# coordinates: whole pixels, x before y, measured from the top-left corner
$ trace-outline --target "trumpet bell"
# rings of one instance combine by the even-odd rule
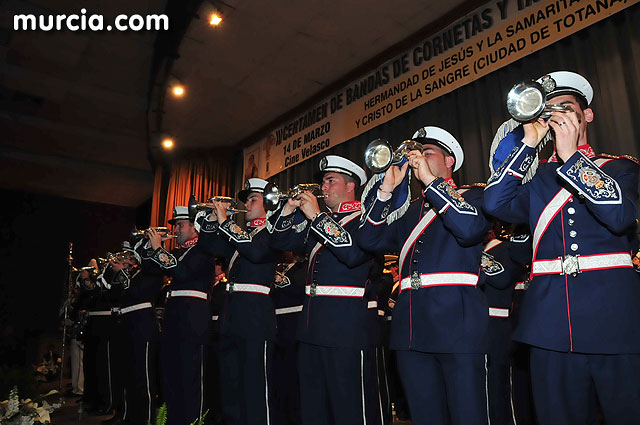
[[[533,81],[526,81],[514,85],[507,95],[507,108],[510,114],[516,121],[523,122],[529,122],[540,117],[548,119],[554,111],[567,112],[574,111],[570,106],[562,105],[550,105],[546,103],[546,93],[543,87],[540,83]]]
[[[537,118],[543,113],[546,103],[546,96],[542,85],[533,81],[526,81],[514,85],[507,95],[507,108],[509,113],[516,121],[523,122],[528,122]]]
[[[263,198],[263,203],[266,211],[273,211],[277,209],[281,198],[281,193],[277,186],[273,183],[269,183],[264,187]]]
[[[387,140],[377,139],[368,144],[365,151],[365,165],[374,173],[380,173],[386,171],[392,164],[394,157],[393,149]]]

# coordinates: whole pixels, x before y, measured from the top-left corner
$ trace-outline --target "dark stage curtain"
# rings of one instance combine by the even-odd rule
[[[174,162],[168,167],[162,168],[158,167],[155,178],[151,220],[152,226],[164,226],[171,217],[174,206],[187,206],[192,193],[201,203],[213,195],[230,196],[231,192],[233,151],[224,149],[212,153],[193,155]],[[168,185],[166,189],[162,185],[163,177],[168,178]]]

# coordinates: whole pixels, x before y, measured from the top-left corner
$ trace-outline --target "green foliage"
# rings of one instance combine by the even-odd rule
[[[155,425],[166,425],[167,419],[167,407],[166,403],[163,403],[159,410],[156,420]],[[202,417],[195,420],[190,425],[204,425],[205,423],[204,421],[209,411],[208,409],[202,416]]]
[[[166,403],[163,403],[159,410],[156,420],[156,425],[166,425],[167,419],[167,407]]]
[[[197,419],[189,425],[204,425],[205,423],[204,421],[209,411],[208,409],[201,417]]]

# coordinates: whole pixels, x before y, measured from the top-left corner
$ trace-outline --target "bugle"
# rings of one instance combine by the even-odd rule
[[[288,199],[295,199],[303,192],[308,191],[314,194],[318,198],[325,198],[326,196],[321,193],[321,186],[316,183],[303,183],[297,185],[285,192],[280,191],[277,186],[272,183],[268,183],[264,188],[263,199],[265,210],[272,211],[278,208],[280,201]]]
[[[153,229],[157,232],[164,238],[176,238],[176,235],[170,233],[170,229],[166,227],[154,227],[144,230],[139,230],[136,228],[132,229],[131,236],[133,238],[137,238],[146,237],[148,230]]]
[[[381,139],[377,139],[369,143],[365,151],[365,165],[375,174],[384,172],[393,165],[398,165],[403,164],[408,157],[409,152],[416,150],[422,153],[423,149],[422,144],[413,140],[406,140],[401,143],[395,151],[387,140]]]
[[[529,122],[537,119],[541,117],[548,119],[554,111],[569,112],[574,111],[571,107],[564,105],[551,105],[547,104],[546,93],[543,85],[535,81],[526,81],[515,84],[507,94],[507,109],[512,118],[520,122]]]
[[[237,208],[237,203],[233,198],[221,196],[215,196],[208,199],[208,202],[204,203],[199,203],[193,195],[190,198],[188,207],[189,215],[194,218],[198,211],[211,210],[215,209],[214,201],[228,203],[231,205],[226,209],[226,215],[233,215],[239,213],[246,213],[247,210]]]

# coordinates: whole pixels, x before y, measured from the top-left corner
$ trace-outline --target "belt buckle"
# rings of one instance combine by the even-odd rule
[[[573,277],[576,277],[581,271],[579,267],[578,255],[575,256],[571,255],[567,255],[562,262],[562,274],[569,274]]]
[[[411,275],[410,281],[411,283],[411,287],[413,290],[417,290],[421,288],[422,284],[420,275],[417,271],[413,271]]]
[[[117,307],[112,307],[111,310],[111,314],[114,316],[119,316],[121,313],[121,308]]]
[[[227,285],[227,291],[228,293],[232,293],[234,290],[234,282],[230,281]]]
[[[310,286],[310,296],[312,297],[316,296],[317,292],[316,288],[317,286],[317,285],[312,283]]]

